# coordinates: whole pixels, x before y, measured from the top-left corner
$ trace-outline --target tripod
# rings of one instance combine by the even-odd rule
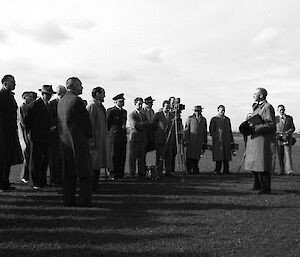
[[[166,152],[171,140],[172,134],[172,133],[175,134],[176,151],[177,155],[177,163],[179,170],[182,175],[182,179],[183,181],[183,176],[185,172],[185,154],[182,139],[183,139],[183,135],[182,130],[183,132],[183,127],[182,122],[180,116],[180,111],[174,111],[175,116],[172,121],[170,128],[167,128],[166,131],[168,131],[168,135],[166,139],[164,148],[159,160],[160,160],[160,164],[162,167],[163,159],[164,155],[165,156]]]

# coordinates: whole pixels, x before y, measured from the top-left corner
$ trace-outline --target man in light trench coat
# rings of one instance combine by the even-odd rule
[[[90,117],[91,123],[92,133],[92,137],[89,141],[93,170],[93,182],[92,187],[93,193],[99,193],[98,184],[100,173],[100,168],[106,168],[110,171],[112,171],[112,159],[111,155],[107,124],[106,119],[106,110],[103,104],[105,96],[105,90],[101,87],[95,87],[92,91],[92,96],[93,100],[86,107]]]
[[[207,123],[206,118],[202,116],[202,107],[203,106],[199,105],[194,107],[194,114],[188,117],[185,126],[185,137],[184,137],[186,144],[187,149],[186,150],[186,162],[187,170],[188,174],[199,174],[199,170],[198,163],[201,155],[204,152],[207,145]]]
[[[259,194],[267,194],[271,192],[271,181],[272,161],[274,148],[276,127],[275,118],[275,112],[273,106],[267,102],[266,98],[267,96],[267,90],[263,88],[257,88],[254,94],[254,99],[256,103],[253,106],[253,112],[250,117],[255,117],[257,114],[260,118],[261,122],[255,124],[251,122],[251,119],[248,120],[249,124],[252,129],[252,134],[248,137],[246,149],[245,166],[245,170],[249,170],[253,172],[254,176],[254,181],[253,190],[259,190]]]

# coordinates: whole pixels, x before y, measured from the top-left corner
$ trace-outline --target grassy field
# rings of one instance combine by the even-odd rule
[[[244,151],[241,138],[235,138],[240,144],[240,150],[231,163],[231,175],[227,176],[222,175],[216,176],[212,174],[214,168],[210,152],[206,152],[199,165],[203,173],[199,176],[177,176],[156,181],[148,180],[127,179],[115,182],[101,180],[101,194],[94,196],[94,208],[72,208],[62,207],[60,188],[48,188],[41,192],[33,192],[27,187],[19,183],[18,178],[20,166],[13,167],[12,178],[17,188],[15,192],[1,193],[0,204],[0,256],[138,256],[181,256],[185,257],[194,256],[300,256],[300,234],[299,230],[300,220],[300,191],[299,158],[300,150],[299,139],[293,150],[296,176],[272,176],[272,195],[257,195],[256,191],[251,191],[252,181],[251,174],[242,170],[238,175],[236,171]],[[153,155],[148,155],[148,164],[153,163]]]

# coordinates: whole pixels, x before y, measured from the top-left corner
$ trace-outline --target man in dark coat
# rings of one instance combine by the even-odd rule
[[[223,174],[229,174],[229,162],[232,158],[232,146],[234,143],[232,132],[230,119],[225,115],[225,105],[219,105],[217,109],[219,114],[211,119],[209,129],[211,137],[213,142],[212,147],[213,159],[216,163],[215,174],[219,174],[221,170],[223,162]]]
[[[65,94],[67,92],[65,87],[61,85],[60,85],[56,87],[57,98],[54,99],[50,101],[50,107],[52,122],[52,126],[50,136],[49,146],[50,146],[49,164],[50,176],[50,185],[53,186],[61,185],[62,183],[63,164],[62,155],[61,149],[59,145],[58,125],[57,116],[57,110],[58,102]]]
[[[254,176],[254,183],[253,190],[259,190],[259,194],[267,194],[271,192],[271,173],[272,169],[273,157],[275,138],[276,127],[275,120],[275,112],[273,106],[266,101],[267,93],[266,89],[262,88],[257,88],[254,94],[254,99],[256,103],[253,106],[253,112],[250,119],[248,121],[249,125],[252,129],[252,134],[248,137],[246,149],[245,166],[245,170],[249,170],[253,172]],[[254,117],[259,117],[260,122],[256,121],[254,124]]]
[[[29,135],[30,145],[30,149],[31,153],[30,156],[29,169],[30,173],[29,180],[29,185],[33,187],[34,190],[38,190],[43,187],[47,185],[47,170],[49,163],[49,150],[50,134],[52,123],[50,106],[49,101],[54,93],[51,85],[43,85],[39,91],[41,91],[42,96],[38,99],[29,105],[27,114],[25,117],[25,128]]]
[[[92,136],[91,124],[88,112],[82,99],[78,95],[82,94],[82,89],[83,89],[81,81],[75,77],[71,77],[66,82],[67,93],[59,100],[57,110],[59,134],[62,147],[64,163],[63,184],[63,204],[66,206],[74,206],[77,202],[78,206],[90,206],[92,201],[92,179],[93,175],[89,144],[89,140]],[[79,178],[80,187],[78,200],[76,201],[76,183]]]
[[[113,162],[113,173],[114,178],[118,179],[120,178],[124,178],[124,171],[126,156],[126,152],[127,134],[126,130],[127,112],[123,107],[125,98],[124,99],[124,94],[119,94],[113,98],[114,102],[115,102],[115,106],[107,110],[107,124],[110,138],[112,158]]]
[[[23,183],[27,184],[29,181],[29,171],[30,149],[30,142],[25,126],[25,118],[28,112],[28,108],[30,103],[36,100],[37,96],[36,92],[30,91],[24,91],[22,95],[23,101],[24,99],[23,105],[19,106],[18,113],[18,126],[20,142],[24,159],[22,167],[20,174],[20,178]]]
[[[279,105],[277,109],[279,115],[275,117],[276,126],[277,148],[277,152],[279,160],[280,170],[280,174],[282,175],[286,174],[291,175],[293,174],[292,159],[292,152],[291,154],[292,146],[292,135],[295,130],[295,126],[294,125],[292,116],[286,114],[284,105]]]
[[[166,176],[171,176],[174,171],[175,165],[176,148],[175,133],[175,127],[173,122],[174,118],[174,113],[171,113],[170,110],[171,106],[169,100],[163,101],[162,110],[156,113],[153,121],[153,125],[155,132],[156,156],[156,165],[158,168],[159,175],[162,175],[163,161],[165,162]]]
[[[15,187],[11,186],[9,179],[10,169],[13,164],[22,164],[22,156],[21,149],[18,136],[17,125],[17,110],[18,106],[14,98],[14,93],[12,92],[15,88],[16,83],[14,77],[11,75],[5,75],[1,81],[3,86],[0,92],[0,157],[0,191],[7,191],[15,189]]]
[[[134,103],[136,108],[134,111],[129,114],[130,134],[130,146],[129,163],[130,173],[133,178],[136,174],[136,160],[138,164],[138,175],[141,177],[145,177],[146,173],[146,153],[147,135],[147,131],[146,129],[150,124],[146,116],[142,111],[143,100],[140,96],[134,99]]]

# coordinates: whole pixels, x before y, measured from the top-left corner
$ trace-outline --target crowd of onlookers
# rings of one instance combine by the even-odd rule
[[[225,106],[221,105],[217,106],[217,115],[211,119],[209,125],[202,113],[202,105],[196,105],[191,116],[183,123],[180,115],[185,107],[178,98],[171,97],[163,102],[161,107],[156,113],[152,108],[154,100],[151,96],[145,98],[137,97],[134,100],[135,109],[129,113],[124,109],[125,99],[124,94],[118,94],[113,98],[114,106],[106,110],[104,106],[105,90],[101,87],[96,87],[91,91],[92,101],[88,103],[79,97],[83,89],[80,79],[71,76],[66,82],[66,86],[59,85],[54,91],[51,85],[43,85],[40,89],[40,98],[34,91],[25,91],[22,95],[23,103],[18,107],[14,98],[15,80],[12,75],[5,75],[2,79],[2,87],[0,94],[0,191],[9,191],[14,189],[9,182],[10,165],[23,163],[20,177],[21,181],[38,191],[45,186],[61,186],[63,190],[63,201],[65,206],[88,206],[92,200],[92,193],[98,193],[98,183],[101,169],[105,169],[110,179],[116,180],[125,178],[124,170],[127,140],[129,140],[129,165],[130,177],[145,177],[147,173],[146,153],[155,150],[156,162],[151,171],[156,178],[164,176],[168,177],[174,175],[175,159],[182,171],[191,174],[200,174],[198,162],[206,149],[210,149],[215,163],[215,174],[222,172],[226,174],[230,173],[229,162],[237,148],[232,133],[230,120],[225,114]],[[266,101],[267,91],[263,88],[257,88],[254,94],[253,112],[247,116],[247,120],[241,124],[240,129],[246,142],[245,169],[252,171],[254,175],[254,189],[262,193],[271,193],[271,174],[274,169],[274,150],[278,153],[281,174],[293,174],[291,148],[294,142],[292,135],[295,129],[292,117],[285,114],[285,108],[282,104],[278,106],[279,115],[275,117],[274,107]],[[212,139],[212,146],[207,146],[208,130]],[[77,200],[75,196],[78,179],[80,188]],[[51,180],[47,181],[47,171],[49,167]],[[129,127],[129,139],[127,135],[126,125],[128,121]],[[54,100],[53,95],[57,96]]]

